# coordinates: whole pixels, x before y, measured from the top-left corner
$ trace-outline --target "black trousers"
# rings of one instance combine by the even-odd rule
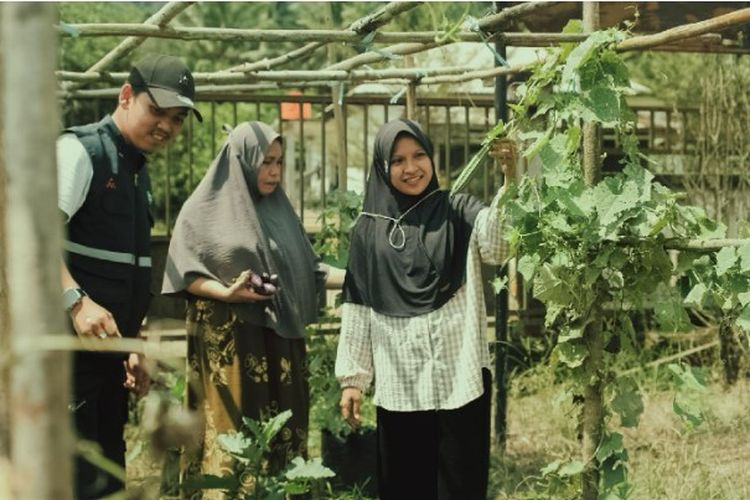
[[[97,443],[101,447],[103,456],[125,467],[125,443],[123,434],[128,412],[128,400],[127,391],[124,387],[125,374],[122,356],[88,352],[77,352],[74,359],[74,381],[73,400],[70,407],[74,417],[78,440],[85,440]],[[77,499],[89,499],[100,498],[123,489],[124,485],[121,481],[77,456],[75,480]]]
[[[393,412],[377,407],[378,458],[378,484],[381,500],[485,500],[488,478],[490,440],[491,373],[483,369],[484,394],[477,399],[455,410],[407,412]]]

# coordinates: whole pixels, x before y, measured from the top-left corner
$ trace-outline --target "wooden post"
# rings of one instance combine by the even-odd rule
[[[413,80],[407,85],[406,100],[406,118],[410,120],[417,120],[416,84]],[[414,63],[413,56],[407,55],[404,59],[404,68],[410,68],[414,67]]]
[[[45,334],[65,335],[60,284],[60,269],[62,246],[62,218],[57,205],[57,185],[55,143],[58,132],[58,114],[54,73],[57,63],[57,35],[51,27],[57,23],[57,5],[50,3],[7,3],[2,5],[2,29],[0,44],[4,49],[5,68],[3,72],[2,93],[5,123],[4,144],[13,146],[4,150],[8,184],[7,203],[7,251],[9,296],[12,367],[11,374],[11,403],[13,483],[12,498],[61,500],[72,499],[73,437],[68,407],[70,376],[68,352],[47,350],[40,340]]]
[[[334,122],[336,131],[337,161],[337,190],[346,192],[348,176],[347,167],[348,164],[346,138],[346,120],[343,107],[343,102],[339,100],[343,93],[343,83],[337,83],[332,86],[332,98],[334,114]]]
[[[346,141],[346,122],[344,114],[343,105],[344,83],[341,82],[331,85],[331,90],[332,104],[334,116],[334,125],[336,132],[336,140],[337,162],[336,166],[337,190],[346,192],[348,176],[347,167],[348,163]],[[340,22],[340,11],[334,8],[335,4],[329,4],[331,23],[335,25]],[[335,46],[329,46],[328,57],[328,61],[329,65],[334,64],[337,58],[337,51]],[[321,113],[321,119],[325,121],[325,113]]]
[[[584,390],[584,398],[582,414],[582,458],[585,465],[582,477],[582,500],[596,500],[599,492],[599,463],[595,456],[602,434],[604,413],[603,408],[603,343],[600,311],[595,308],[584,331],[584,342],[587,346],[588,354],[583,367],[587,380]],[[600,127],[593,123],[583,123],[583,158],[584,180],[589,187],[595,185],[601,177],[600,152]],[[590,33],[599,29],[599,2],[583,2],[583,23],[585,32]]]
[[[6,240],[5,219],[7,207],[6,197],[5,154],[3,137],[4,123],[4,112],[3,101],[0,97],[0,353],[6,353],[10,352],[8,292],[6,270]],[[11,466],[10,425],[10,357],[0,354],[0,498],[11,498],[11,490],[10,486],[12,474]],[[3,59],[4,45],[0,43],[0,95],[2,95],[4,70]],[[0,26],[2,26],[3,9],[0,9]]]
[[[496,295],[495,306],[495,392],[496,406],[494,423],[496,444],[501,450],[505,451],[507,432],[507,384],[508,322],[508,292],[506,287]],[[501,120],[507,123],[508,117],[507,94],[507,74],[502,74],[495,77],[495,107],[496,123]],[[506,56],[506,44],[502,41],[496,41],[495,49],[504,59]],[[497,277],[501,279],[507,276],[507,267],[497,267]],[[494,65],[499,65],[497,60]]]

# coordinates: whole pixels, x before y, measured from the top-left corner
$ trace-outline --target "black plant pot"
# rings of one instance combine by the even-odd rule
[[[348,435],[343,442],[327,430],[323,428],[321,439],[321,452],[324,465],[332,469],[337,474],[332,483],[338,488],[350,489],[357,485],[362,488],[362,492],[369,496],[377,497],[377,445],[376,432],[373,428]]]

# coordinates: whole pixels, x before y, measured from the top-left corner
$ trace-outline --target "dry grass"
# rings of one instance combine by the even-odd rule
[[[672,410],[673,389],[663,371],[659,373],[652,372],[639,374],[645,409],[638,427],[633,429],[619,429],[617,418],[610,421],[610,428],[623,432],[630,459],[631,500],[673,500],[750,499],[750,380],[743,380],[726,391],[718,380],[713,381],[704,399],[704,406],[707,410],[706,421],[698,428],[688,429]],[[563,493],[550,493],[541,477],[540,470],[551,461],[577,458],[579,446],[576,429],[576,409],[569,398],[559,398],[562,387],[556,383],[551,369],[540,366],[512,380],[508,406],[508,428],[507,449],[504,457],[497,453],[493,456],[489,499],[574,499],[580,496],[574,484]],[[157,497],[162,465],[144,450],[128,466],[128,482],[130,487],[141,486],[144,494],[140,498],[152,499]],[[130,447],[137,444],[137,428],[129,427]],[[313,438],[313,456],[319,448],[319,442]],[[713,371],[718,377],[719,369]]]
[[[750,475],[747,471],[750,455],[750,381],[744,379],[728,391],[715,381],[702,401],[707,411],[706,421],[698,428],[688,429],[675,414],[672,408],[673,390],[656,381],[658,377],[641,379],[645,408],[638,427],[633,429],[616,429],[617,418],[609,426],[623,433],[630,458],[631,500],[671,500],[750,499]],[[549,494],[540,480],[540,469],[553,460],[577,458],[578,447],[573,406],[567,403],[561,405],[554,402],[561,388],[553,383],[551,374],[538,367],[535,372],[514,380],[508,411],[508,431],[507,451],[503,459],[497,453],[494,458],[490,499],[575,498],[579,495],[575,487],[565,493]]]

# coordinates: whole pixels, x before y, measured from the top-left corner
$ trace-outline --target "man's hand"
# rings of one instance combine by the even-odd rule
[[[352,387],[343,387],[340,403],[341,412],[342,416],[352,428],[357,429],[361,424],[361,420],[360,409],[362,397],[362,393],[359,389]]]
[[[74,329],[80,338],[95,337],[102,339],[109,337],[121,337],[118,327],[111,313],[107,310],[96,303],[89,297],[87,296],[82,298],[81,302],[72,309],[71,313],[71,317]]]
[[[497,161],[505,177],[506,184],[515,180],[515,172],[518,159],[517,154],[517,147],[515,141],[506,137],[494,139],[489,151],[489,155]]]
[[[135,353],[131,353],[126,361],[123,362],[125,367],[126,375],[124,387],[133,392],[139,397],[144,396],[149,389],[151,381],[145,366],[145,362],[142,355]]]

